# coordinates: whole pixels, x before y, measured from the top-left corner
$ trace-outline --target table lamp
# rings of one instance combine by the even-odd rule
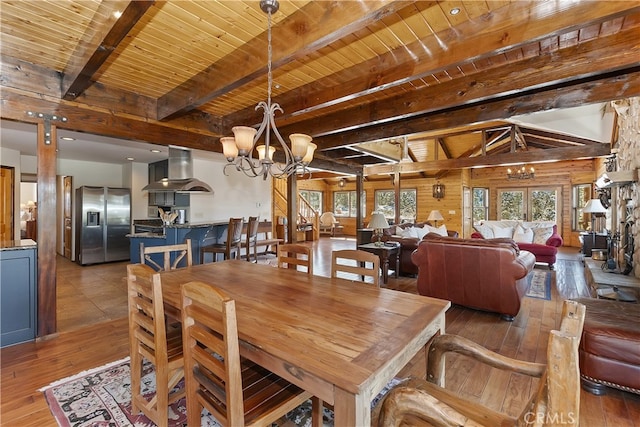
[[[383,232],[383,229],[389,228],[389,225],[385,217],[382,213],[373,212],[369,223],[368,228],[374,229],[377,236],[377,242],[375,242],[376,246],[382,246],[384,242],[381,242],[381,236]]]
[[[607,211],[602,204],[599,199],[590,199],[584,207],[583,206],[582,213],[591,213],[591,222],[592,244],[592,249],[595,245],[595,218],[597,214],[602,214],[607,212]]]
[[[432,210],[429,215],[427,219],[427,221],[432,221],[434,222],[434,226],[437,227],[437,221],[443,221],[444,219],[439,210]]]

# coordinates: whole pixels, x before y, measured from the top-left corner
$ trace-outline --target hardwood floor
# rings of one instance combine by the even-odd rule
[[[57,273],[58,293],[58,337],[9,347],[1,350],[0,426],[56,426],[40,389],[54,381],[128,356],[128,332],[126,314],[126,262],[81,267],[59,256]],[[462,335],[504,355],[532,361],[545,361],[548,332],[558,326],[562,299],[588,295],[577,248],[563,248],[553,276],[557,287],[552,287],[552,297],[550,301],[525,297],[521,311],[513,322],[501,321],[498,315],[453,306],[446,314],[446,332]],[[516,374],[505,374],[458,357],[448,357],[446,386],[494,408],[514,414],[519,413],[536,386],[536,382]],[[605,396],[598,397],[582,391],[580,417],[581,425],[586,427],[625,426],[640,426],[640,396],[610,389]],[[331,250],[355,247],[355,240],[347,238],[323,238],[314,244],[314,274],[330,276]],[[397,279],[390,277],[387,288],[416,293],[415,278],[403,277]],[[405,375],[420,371],[424,364],[424,357],[416,357],[400,374]]]

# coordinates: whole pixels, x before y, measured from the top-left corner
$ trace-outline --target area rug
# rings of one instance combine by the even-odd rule
[[[551,272],[544,270],[535,269],[528,275],[527,279],[529,284],[529,286],[525,296],[529,297],[547,300],[551,300],[551,294],[550,290],[551,284]]]
[[[143,415],[131,415],[130,367],[129,358],[127,358],[57,381],[39,390],[43,392],[51,411],[60,427],[150,427],[156,425]],[[288,425],[303,426],[311,426],[311,401],[305,403],[284,416]],[[185,399],[182,399],[170,406],[169,415],[169,427],[186,427],[186,412]],[[155,391],[155,375],[152,364],[144,363],[143,369],[144,377],[142,382],[146,388],[143,394],[152,396]],[[205,409],[201,416],[201,427],[220,427],[220,424]],[[325,427],[333,426],[333,412],[325,407],[323,417],[323,423]],[[371,404],[374,405],[398,380],[393,379]]]

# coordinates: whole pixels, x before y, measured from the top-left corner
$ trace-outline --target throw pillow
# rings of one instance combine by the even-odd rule
[[[545,245],[547,240],[550,238],[553,233],[553,227],[544,227],[533,229],[534,235],[533,239],[533,243],[544,245]]]
[[[433,228],[427,225],[426,225],[422,227],[414,227],[414,229],[416,232],[418,239],[422,240],[427,233],[432,232],[428,229]]]
[[[530,228],[526,228],[520,225],[518,225],[514,231],[513,240],[518,243],[533,243],[534,235],[534,230]]]
[[[494,238],[494,236],[492,228],[487,225],[478,224],[474,224],[474,229],[484,237],[482,238],[489,239]]]
[[[494,238],[512,238],[514,230],[513,227],[504,227],[497,225],[492,224],[492,225],[488,226],[491,228],[493,232]]]
[[[402,238],[403,237],[416,238],[418,237],[417,231],[413,228],[415,227],[406,227],[401,233]]]
[[[438,227],[435,227],[427,225],[424,227],[426,231],[424,234],[425,235],[429,233],[434,233],[444,237],[448,236],[447,230],[445,225],[444,224]]]

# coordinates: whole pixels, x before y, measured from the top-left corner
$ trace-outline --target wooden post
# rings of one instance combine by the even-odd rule
[[[42,121],[38,123],[37,130],[37,198],[38,208],[37,251],[37,281],[38,287],[37,294],[38,302],[37,319],[38,327],[37,336],[41,337],[55,333],[57,329],[56,302],[56,233],[51,231],[56,228],[56,186],[57,130],[55,125],[51,124],[51,117],[45,116]]]

